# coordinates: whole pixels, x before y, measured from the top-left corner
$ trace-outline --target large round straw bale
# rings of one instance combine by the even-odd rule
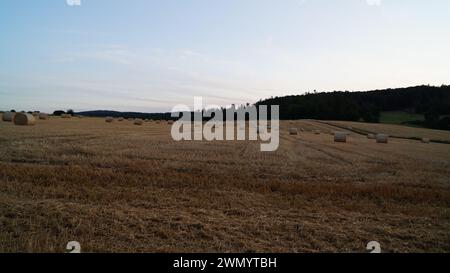
[[[298,135],[298,129],[296,128],[289,128],[289,134],[292,135]]]
[[[124,119],[123,117],[119,117],[118,120],[119,121],[121,122],[125,120]]]
[[[387,144],[389,139],[389,136],[386,134],[377,134],[376,137],[376,142],[378,143]]]
[[[334,135],[334,140],[335,142],[339,142],[346,143],[347,141],[347,133],[343,132],[335,132]]]
[[[38,118],[42,120],[47,120],[48,118],[48,114],[46,113],[39,113]]]
[[[69,114],[63,114],[62,113],[61,118],[67,119],[70,119],[72,116]]]
[[[141,119],[135,119],[134,121],[134,125],[142,125],[143,124],[143,120]]]
[[[36,121],[36,119],[32,114],[24,113],[17,113],[14,117],[14,123],[15,125],[28,126],[35,125]]]
[[[369,139],[376,139],[376,138],[375,134],[368,134],[367,137]]]
[[[32,115],[36,118],[38,118],[40,113],[38,112],[33,112]]]
[[[105,120],[105,122],[110,123],[114,121],[114,118],[112,117],[106,117]]]
[[[8,122],[12,122],[14,118],[14,116],[17,114],[14,112],[4,112],[2,118],[3,121]]]
[[[429,144],[430,143],[430,139],[428,138],[422,138],[422,143]]]

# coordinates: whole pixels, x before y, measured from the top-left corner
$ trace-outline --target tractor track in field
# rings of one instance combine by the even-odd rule
[[[335,154],[325,151],[322,149],[312,144],[312,143],[299,138],[294,138],[285,136],[281,136],[281,140],[282,139],[289,141],[289,146],[294,146],[293,149],[288,149],[287,152],[288,157],[293,161],[299,161],[299,159],[295,152],[294,153],[295,147],[295,142],[299,142],[306,147],[310,149],[318,152],[325,155],[332,160],[337,163],[340,164],[344,163],[352,165],[354,163],[346,159],[335,155]]]

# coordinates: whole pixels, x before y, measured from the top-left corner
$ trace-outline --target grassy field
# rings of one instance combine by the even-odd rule
[[[407,122],[424,121],[424,115],[419,114],[415,114],[404,112],[382,112],[380,115],[380,123],[389,124],[399,124],[397,125],[404,124],[408,124],[408,127],[412,125]]]
[[[364,252],[368,241],[379,241],[384,252],[450,252],[450,145],[392,138],[388,145],[378,144],[362,135],[351,133],[347,143],[334,143],[330,133],[337,127],[310,120],[281,123],[281,146],[276,153],[260,153],[258,142],[175,142],[170,139],[170,125],[151,123],[136,127],[129,121],[109,123],[97,118],[69,119],[51,118],[32,127],[19,127],[0,121],[0,252],[64,252],[67,241],[78,240],[84,252]],[[338,123],[344,126],[356,126],[391,134],[450,140],[450,133],[391,125],[352,123]],[[297,136],[287,134],[289,126],[306,129]],[[315,135],[313,130],[321,130],[323,134]]]

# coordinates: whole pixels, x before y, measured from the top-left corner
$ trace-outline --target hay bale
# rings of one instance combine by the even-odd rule
[[[49,116],[47,113],[39,113],[38,118],[41,120],[47,120]]]
[[[367,137],[369,139],[376,139],[376,138],[375,134],[368,134]]]
[[[429,138],[422,138],[422,143],[429,144],[431,142]]]
[[[376,141],[377,143],[386,144],[388,143],[389,137],[387,134],[377,134],[376,137]]]
[[[2,116],[2,120],[6,122],[12,122],[14,118],[14,116],[17,114],[14,112],[4,112]]]
[[[32,114],[24,113],[18,113],[14,116],[14,120],[13,120],[15,125],[26,126],[31,126],[36,124],[36,119]]]
[[[334,141],[337,142],[346,143],[347,141],[347,133],[343,132],[335,132],[334,135]]]
[[[143,125],[143,122],[145,122],[141,119],[135,119],[134,121],[134,125],[140,125],[138,126]]]
[[[32,114],[35,118],[39,118],[39,114],[41,113],[38,112],[33,112]]]
[[[120,122],[124,121],[124,118],[123,117],[119,117],[118,120]]]
[[[105,122],[110,123],[111,123],[115,120],[114,119],[113,117],[106,117],[105,120]]]
[[[73,116],[72,115],[68,114],[63,114],[62,113],[61,118],[65,119],[69,119]]]
[[[298,129],[296,128],[289,128],[289,134],[292,135],[298,135]]]

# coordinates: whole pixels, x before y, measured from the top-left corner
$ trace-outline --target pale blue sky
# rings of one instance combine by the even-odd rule
[[[48,111],[71,108],[78,110],[109,109],[152,112],[169,110],[178,103],[193,104],[193,96],[203,96],[207,104],[253,103],[262,98],[300,93],[308,91],[359,90],[427,84],[438,85],[450,83],[450,1],[444,0],[186,0],[81,0],[81,6],[68,6],[65,0],[0,0],[0,110],[35,110]]]

